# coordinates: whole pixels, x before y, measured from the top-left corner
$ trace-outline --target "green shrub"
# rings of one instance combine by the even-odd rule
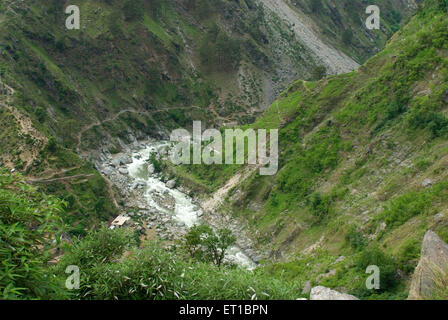
[[[443,114],[431,111],[424,109],[419,110],[415,110],[411,113],[409,117],[409,121],[410,125],[414,128],[420,128],[422,129],[427,128],[431,133],[433,138],[434,138],[446,135],[448,132],[448,120]]]
[[[446,198],[448,193],[448,181],[442,181],[428,188],[418,191],[410,191],[390,201],[388,205],[386,205],[384,211],[377,218],[385,221],[389,228],[397,227],[403,224],[415,216],[429,214],[436,210],[434,204]]]
[[[345,235],[345,240],[353,249],[358,250],[362,249],[366,246],[367,242],[362,232],[357,230],[356,226],[353,225],[349,227],[349,228]]]
[[[431,204],[428,193],[412,191],[403,195],[402,195],[391,201],[389,205],[387,205],[382,215],[384,218],[386,224],[391,228],[400,226],[401,225],[413,217],[421,214],[426,212],[426,210]]]
[[[213,262],[216,266],[220,267],[224,260],[225,255],[228,249],[235,244],[236,238],[229,229],[224,228],[214,231],[209,225],[196,225],[191,228],[185,237],[185,242],[184,244],[191,257],[195,258],[201,261],[209,262]]]
[[[315,80],[320,80],[326,76],[327,72],[327,71],[325,66],[317,66],[313,69],[312,74],[312,79]]]
[[[309,205],[311,209],[311,212],[314,218],[317,223],[321,222],[326,218],[327,218],[330,213],[331,207],[331,198],[328,196],[323,196],[318,192],[313,192],[308,199]]]
[[[47,249],[53,246],[53,239],[59,240],[60,234],[63,230],[61,216],[65,203],[53,197],[45,195],[34,188],[26,184],[22,177],[18,175],[12,175],[3,169],[0,169],[0,292],[0,299],[27,299],[46,298],[55,293],[57,289],[52,282],[48,280],[45,267]]]
[[[163,248],[156,243],[146,243],[142,249],[128,247],[131,243],[125,231],[119,230],[112,231],[105,228],[97,232],[90,233],[86,238],[69,247],[60,264],[55,267],[54,272],[57,277],[65,279],[66,275],[64,271],[67,265],[77,265],[80,269],[80,289],[74,292],[71,297],[75,299],[138,300],[166,300],[189,299],[201,300],[216,299],[293,299],[300,296],[300,290],[297,282],[280,280],[261,271],[252,272],[238,268],[218,268],[213,265],[192,260],[178,254],[175,248],[171,251]],[[126,250],[126,258],[122,257]]]
[[[129,0],[124,4],[123,8],[123,12],[126,20],[131,21],[135,20],[139,21],[143,20],[144,16],[144,13],[145,5],[143,0]]]
[[[409,239],[399,250],[398,262],[401,270],[407,274],[411,274],[414,271],[419,259],[421,246],[419,241],[415,239]]]
[[[49,153],[54,153],[56,152],[58,148],[58,144],[56,139],[54,137],[50,137],[48,140],[46,147],[46,151],[51,152]]]
[[[161,172],[162,170],[162,161],[156,157],[156,153],[152,152],[149,157],[149,161],[154,167],[154,172],[157,173]]]
[[[362,272],[365,272],[368,266],[374,265],[379,267],[380,271],[380,287],[379,292],[390,291],[394,290],[399,283],[399,279],[397,277],[398,266],[396,262],[393,257],[388,255],[381,250],[377,247],[371,247],[363,250],[358,257],[355,263],[356,267]]]
[[[93,267],[101,263],[108,263],[120,258],[124,251],[135,245],[132,233],[125,229],[120,229],[110,230],[104,225],[99,230],[90,232],[84,239],[75,239],[72,245],[66,247],[67,251],[61,262],[61,266],[76,265],[83,267]]]

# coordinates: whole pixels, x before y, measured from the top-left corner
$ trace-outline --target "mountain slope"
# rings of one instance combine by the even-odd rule
[[[448,208],[447,144],[448,124],[448,26],[446,2],[427,1],[425,6],[408,24],[391,39],[385,50],[367,61],[358,71],[338,76],[332,76],[318,82],[295,81],[251,128],[279,128],[280,168],[277,176],[259,176],[257,171],[229,191],[221,209],[234,217],[247,223],[260,252],[271,252],[266,258],[293,261],[275,266],[273,272],[285,272],[290,277],[343,288],[364,296],[373,294],[362,290],[362,281],[352,283],[354,277],[362,280],[365,270],[352,264],[363,266],[375,257],[384,257],[380,261],[389,272],[390,279],[397,277],[401,282],[393,282],[382,291],[387,295],[394,292],[400,297],[406,297],[406,281],[416,265],[421,241],[425,232],[430,228],[447,240]],[[205,168],[184,168],[214,190],[223,184],[239,167],[209,167]],[[345,262],[332,263],[341,255],[348,257]],[[321,276],[333,269],[329,275]]]
[[[321,39],[327,42],[359,63],[363,63],[374,54],[381,50],[389,37],[399,29],[400,25],[406,22],[410,14],[414,12],[417,7],[417,3],[422,1],[408,0],[386,1],[375,1],[375,3],[367,3],[361,0],[313,0],[291,1],[281,1],[287,4],[303,22],[306,22],[312,30],[320,30]],[[367,5],[377,5],[380,10],[380,30],[370,30],[365,27],[366,20],[369,15],[366,13]]]
[[[70,202],[68,220],[79,232],[87,226],[117,214],[119,200],[110,184],[100,176],[86,159],[100,157],[103,152],[119,152],[123,145],[148,137],[166,137],[170,129],[192,125],[190,120],[201,120],[210,125],[253,122],[256,115],[274,100],[278,93],[295,77],[309,78],[321,61],[291,29],[289,23],[266,11],[260,1],[194,0],[144,1],[101,1],[81,0],[76,2],[81,11],[81,30],[69,30],[65,28],[65,3],[61,1],[21,1],[5,0],[0,5],[0,81],[14,91],[13,95],[2,94],[1,122],[4,128],[0,145],[0,163],[10,169],[21,171],[47,191],[66,199]],[[78,224],[80,217],[89,221]]]
[[[335,74],[348,72],[356,69],[359,65],[352,59],[343,53],[327,45],[312,32],[301,20],[295,11],[291,8],[284,1],[266,0],[262,0],[263,4],[282,19],[293,25],[293,29],[298,38],[311,50],[312,54],[322,61],[322,63],[330,74]]]

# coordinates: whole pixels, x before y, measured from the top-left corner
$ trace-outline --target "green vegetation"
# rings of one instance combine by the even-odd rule
[[[253,272],[232,268],[219,268],[209,264],[197,262],[187,258],[180,252],[163,249],[156,243],[147,243],[140,249],[133,247],[130,241],[131,237],[122,230],[110,230],[103,228],[68,247],[65,255],[59,264],[54,269],[55,274],[64,277],[65,267],[69,265],[79,265],[81,272],[81,278],[80,289],[71,294],[71,298],[92,299],[158,300],[165,299],[192,299],[196,300],[207,299],[291,299],[300,295],[297,284],[268,277],[261,271]],[[121,257],[127,251],[126,258]]]
[[[74,238],[72,243],[64,243],[60,247],[65,251],[62,260],[49,269],[46,262],[55,254],[53,240],[58,240],[62,230],[62,221],[60,217],[63,210],[64,202],[39,192],[24,183],[23,178],[9,174],[2,170],[0,176],[0,218],[1,242],[0,253],[2,260],[2,266],[0,270],[0,283],[2,299],[252,299],[291,299],[300,295],[297,284],[269,277],[262,271],[252,272],[233,267],[220,266],[227,247],[233,244],[235,240],[228,230],[218,230],[216,234],[202,228],[211,238],[203,240],[214,261],[220,268],[208,263],[191,260],[184,252],[173,248],[170,252],[157,243],[144,243],[142,248],[138,248],[131,231],[124,229],[111,230],[106,227],[102,227],[81,239]],[[80,267],[80,289],[72,291],[65,289],[66,269],[70,264]]]
[[[279,128],[280,159],[278,175],[271,177],[262,177],[255,172],[238,186],[231,190],[223,207],[237,219],[247,221],[257,240],[259,249],[292,255],[294,262],[280,262],[270,268],[271,273],[302,281],[312,279],[313,284],[320,284],[352,293],[364,299],[406,299],[406,286],[419,258],[421,240],[425,231],[431,228],[443,234],[447,220],[435,222],[434,215],[446,210],[446,193],[448,189],[446,170],[448,155],[446,145],[447,132],[448,62],[448,24],[446,9],[437,2],[428,1],[419,13],[394,37],[385,50],[367,61],[358,72],[328,77],[318,82],[295,81],[250,128]],[[384,287],[378,292],[365,290],[365,267],[368,262],[381,264],[384,268],[383,279]],[[224,184],[232,174],[229,169],[217,166],[208,168],[208,176],[213,176],[213,181],[202,180],[213,191]],[[300,253],[315,245],[322,250],[308,257]],[[348,257],[340,267],[330,265],[337,259],[339,254]],[[190,174],[201,179],[203,167],[190,169]],[[306,264],[323,266],[315,270],[307,270]],[[334,267],[337,274],[323,278]],[[422,184],[425,179],[432,181],[429,185]]]
[[[142,249],[128,248],[129,242],[122,231],[112,231],[103,229],[73,246],[53,272],[62,276],[66,266],[73,264],[81,266],[81,280],[80,289],[73,293],[73,298],[92,299],[123,299],[127,300],[152,299],[158,300],[165,299],[249,299],[253,298],[266,299],[290,299],[300,294],[296,284],[269,278],[261,272],[254,273],[240,269],[218,268],[208,264],[196,262],[181,256],[175,252],[170,252],[153,243],[147,243]],[[109,246],[105,244],[106,240],[112,241],[114,250],[108,250]],[[129,250],[126,259],[122,259],[121,255],[125,250]],[[92,263],[90,257],[96,257]]]
[[[39,188],[30,187],[21,176],[0,170],[0,292],[4,299],[60,298],[89,299],[297,299],[306,281],[345,291],[364,299],[406,299],[408,279],[417,264],[423,232],[431,228],[448,240],[446,216],[434,216],[447,209],[448,171],[448,109],[448,37],[447,0],[427,0],[405,28],[398,32],[383,51],[368,60],[358,71],[325,78],[325,71],[309,58],[285,24],[265,15],[254,1],[186,0],[179,7],[168,1],[85,1],[78,2],[86,14],[82,31],[69,33],[64,28],[61,2],[52,0],[48,7],[36,2],[0,4],[0,76],[17,91],[13,97],[2,98],[0,145],[1,164],[24,172]],[[245,222],[258,250],[272,253],[273,262],[265,261],[253,272],[222,263],[226,251],[236,241],[229,231],[200,226],[192,228],[182,245],[142,241],[133,232],[98,227],[118,212],[111,201],[114,193],[92,165],[79,157],[78,152],[108,148],[118,152],[122,142],[130,143],[129,135],[148,136],[189,124],[193,118],[212,125],[218,117],[227,122],[252,123],[247,111],[263,104],[260,75],[281,85],[280,74],[274,71],[284,59],[314,81],[295,81],[255,122],[243,128],[280,128],[280,168],[276,176],[260,176],[256,170],[226,195],[222,209]],[[365,20],[353,8],[364,8],[364,1],[343,0],[334,10],[325,1],[312,0],[295,3],[304,11],[314,16],[328,38],[336,46],[364,62],[409,15],[387,1],[378,1],[388,9],[381,31],[366,31],[353,27]],[[158,173],[164,168],[200,193],[213,192],[240,170],[250,170],[241,166],[169,166],[152,155],[149,159]],[[81,289],[69,293],[63,289],[68,264],[81,267]],[[365,289],[366,266],[379,265],[381,272],[381,290]],[[49,269],[48,263],[60,250],[59,242],[62,230],[74,237],[73,243],[64,244],[62,261]],[[446,297],[446,283],[442,281],[437,296]],[[14,6],[15,15],[4,16],[5,6]],[[341,13],[331,23],[329,9]]]
[[[157,173],[162,171],[162,165],[163,165],[161,160],[157,158],[155,153],[151,153],[149,157],[149,161],[154,167],[154,172]]]
[[[391,227],[396,227],[401,225],[413,217],[419,215],[429,215],[437,213],[437,208],[433,205],[437,202],[440,202],[446,199],[448,191],[448,181],[443,181],[434,186],[430,189],[426,189],[419,192],[411,191],[407,192],[392,200],[378,218],[383,220]]]
[[[236,238],[229,229],[221,229],[214,231],[210,226],[204,225],[198,225],[192,227],[186,235],[185,246],[191,257],[200,260],[198,261],[213,262],[218,268],[223,264],[226,253],[229,248],[235,244]]]
[[[215,68],[219,71],[227,71],[227,72],[235,70],[239,65],[241,57],[241,47],[240,40],[229,37],[224,30],[222,30],[215,24],[213,24],[202,43],[200,49],[200,54],[201,62],[207,72],[213,71]]]
[[[13,175],[0,168],[0,258],[2,262],[0,266],[0,295],[2,299],[32,299],[36,297],[47,298],[54,291],[59,289],[48,278],[49,276],[45,264],[49,257],[50,250],[54,248],[53,240],[59,242],[59,238],[63,225],[61,217],[65,203],[52,196],[48,196],[27,185],[21,175]]]

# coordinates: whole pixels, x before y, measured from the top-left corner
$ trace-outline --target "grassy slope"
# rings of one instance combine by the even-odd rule
[[[357,72],[328,78],[317,83],[297,81],[276,101],[254,125],[255,128],[280,128],[280,171],[275,177],[260,177],[256,173],[239,187],[241,194],[224,206],[236,216],[247,220],[257,237],[259,247],[272,251],[272,257],[293,261],[271,267],[274,273],[285,272],[285,276],[341,288],[366,297],[375,297],[362,291],[365,269],[359,268],[362,252],[369,252],[378,246],[385,256],[386,267],[391,265],[398,271],[400,282],[388,288],[381,298],[398,298],[406,296],[405,284],[417,261],[421,241],[425,230],[432,228],[448,241],[446,229],[448,222],[447,206],[448,182],[447,176],[448,150],[447,146],[448,121],[446,117],[448,98],[448,23],[446,10],[435,1],[427,1],[426,8],[413,18],[405,28],[397,33],[382,52],[367,61]],[[214,177],[214,187],[227,179],[232,170],[210,167],[206,175]],[[304,256],[300,252],[318,242],[321,249],[312,256]],[[335,277],[316,279],[317,275],[325,273],[331,269],[338,269]],[[339,255],[349,256],[345,262],[330,266]],[[421,183],[427,179],[433,180],[433,186],[424,188]],[[442,217],[434,218],[436,213],[443,213]],[[202,168],[197,175],[201,179]]]

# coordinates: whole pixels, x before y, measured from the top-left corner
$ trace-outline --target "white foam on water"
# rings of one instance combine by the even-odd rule
[[[164,148],[169,147],[170,143],[166,142],[156,142],[133,154],[132,158],[133,162],[127,166],[129,172],[129,176],[137,182],[141,181],[147,184],[145,195],[146,202],[150,208],[154,208],[165,213],[171,214],[176,221],[184,223],[186,227],[190,228],[196,224],[200,223],[200,217],[202,214],[202,209],[193,203],[193,199],[179,190],[168,188],[164,182],[153,176],[149,175],[147,169],[149,156],[153,152],[162,150]],[[255,269],[255,263],[241,251],[238,247],[234,246],[228,250],[225,260],[231,262],[235,263],[250,270]],[[174,212],[171,212],[165,208],[161,207],[153,198],[155,192],[162,196],[168,194],[175,200],[175,205]]]

